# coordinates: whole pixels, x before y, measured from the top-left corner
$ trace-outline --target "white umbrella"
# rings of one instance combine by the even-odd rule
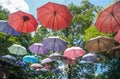
[[[11,54],[19,55],[23,55],[27,54],[26,48],[20,45],[14,44],[8,48],[8,49]]]

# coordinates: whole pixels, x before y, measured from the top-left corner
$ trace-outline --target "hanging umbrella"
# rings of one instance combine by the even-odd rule
[[[84,55],[85,53],[85,52],[82,48],[78,47],[69,47],[71,48],[67,48],[64,52],[63,56],[64,56],[70,59],[75,59]]]
[[[85,54],[81,59],[81,61],[83,61],[93,63],[97,62],[97,57],[95,53],[87,53],[89,54]]]
[[[26,67],[26,63],[22,61],[19,60],[15,62],[15,66],[16,65],[23,67]]]
[[[45,64],[54,62],[55,60],[48,58],[44,58],[46,59],[41,60],[41,64]]]
[[[68,9],[65,5],[55,3],[49,2],[48,3],[42,6],[37,9],[37,18],[40,23],[45,27],[50,29],[50,28],[54,30],[59,30],[65,28],[67,28],[70,24],[71,21],[73,17]]]
[[[86,44],[86,48],[91,52],[102,52],[107,51],[113,47],[114,45],[114,40],[112,38],[101,36],[97,36],[99,37],[91,38]]]
[[[33,63],[35,64],[31,64],[30,67],[30,68],[34,69],[38,69],[42,68],[42,65],[38,63]]]
[[[16,58],[14,56],[10,55],[5,55],[1,56],[2,59],[11,60],[16,61]]]
[[[10,26],[14,28],[16,30],[21,32],[28,33],[36,30],[36,29],[38,25],[38,24],[33,15],[20,11],[19,11],[9,14],[8,18],[8,22]]]
[[[120,45],[116,46],[115,46],[108,51],[108,54],[109,56],[119,58],[120,56]]]
[[[96,28],[101,32],[109,33],[118,32],[116,31],[120,30],[120,17],[119,19],[120,15],[120,1],[118,1],[118,2],[112,5],[100,12],[100,13],[95,23]]]
[[[27,63],[38,63],[38,58],[35,56],[31,55],[27,55],[23,57],[23,61]]]
[[[20,45],[14,44],[8,48],[8,49],[11,54],[19,55],[23,55],[27,54],[26,48]]]
[[[65,57],[59,53],[57,52],[50,54],[49,57],[50,59],[57,60],[63,60]]]
[[[120,42],[120,30],[119,30],[114,38],[119,44]]]
[[[40,43],[35,43],[29,47],[30,51],[35,53],[36,54],[44,54],[48,53],[48,50]]]
[[[0,21],[0,31],[10,35],[14,35],[12,36],[16,35],[16,36],[20,35],[20,32],[19,32],[15,30],[10,26],[9,25],[7,21],[1,20]]]
[[[77,59],[73,59],[75,58],[71,59],[67,58],[63,60],[63,63],[69,65],[75,65],[77,63]]]
[[[57,37],[47,37],[49,38],[45,38],[42,42],[42,43],[46,49],[47,48],[48,50],[55,51],[59,51],[64,50],[67,46],[67,42],[66,42],[63,40]]]
[[[37,69],[34,71],[38,74],[43,74],[48,71],[46,70],[48,69],[43,68],[39,68],[41,69]]]

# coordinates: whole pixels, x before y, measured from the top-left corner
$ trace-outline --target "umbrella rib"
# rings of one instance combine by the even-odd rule
[[[104,42],[101,41],[108,50],[109,50],[109,49]]]
[[[29,20],[31,24],[32,24],[36,31],[36,28],[34,24],[35,23],[33,23]]]
[[[119,27],[120,27],[120,23],[118,21],[115,17],[114,14],[112,15]],[[118,15],[117,17],[119,17]]]
[[[17,19],[16,19],[12,21],[12,23],[16,22]],[[15,14],[19,17],[21,16],[19,14]]]
[[[106,21],[108,21],[105,19],[109,19],[108,18],[110,15],[109,16],[105,18],[101,24],[102,27],[105,22]],[[101,32],[101,28],[102,28],[101,26],[100,30]]]

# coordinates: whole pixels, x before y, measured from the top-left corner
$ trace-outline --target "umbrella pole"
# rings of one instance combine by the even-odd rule
[[[68,79],[71,79],[71,72],[72,68],[71,70],[71,65],[68,65],[69,70],[68,73]]]

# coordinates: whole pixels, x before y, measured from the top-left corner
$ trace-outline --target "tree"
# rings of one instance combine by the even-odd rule
[[[84,44],[85,42],[83,41],[83,37],[85,33],[85,31],[84,30],[88,28],[92,25],[95,20],[95,16],[98,11],[99,11],[101,7],[97,6],[96,6],[92,4],[87,0],[85,0],[81,2],[80,5],[75,5],[72,3],[68,5],[69,10],[70,10],[74,17],[72,21],[70,26],[68,28],[58,31],[48,30],[41,26],[36,32],[36,33],[33,40],[35,41],[39,40],[37,41],[40,42],[42,41],[44,37],[53,36],[58,36],[68,42],[68,47],[73,46],[79,46],[84,48]],[[81,67],[81,65],[79,62],[78,65],[74,66],[73,65],[73,69],[74,73],[72,73],[72,78],[78,79],[82,78],[78,75],[77,74],[83,70],[81,69],[85,66]],[[89,73],[84,73],[86,74],[85,77],[86,77],[91,73],[92,75],[93,71],[93,70],[91,66],[89,64]],[[79,71],[78,69],[79,67]]]

